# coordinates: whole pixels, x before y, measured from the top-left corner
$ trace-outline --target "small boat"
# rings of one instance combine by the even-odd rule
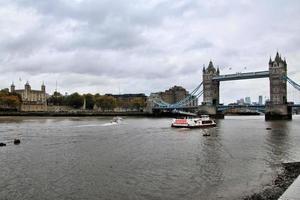
[[[116,116],[118,117],[114,117],[111,121],[111,123],[120,123],[123,119],[123,118]]]
[[[173,119],[171,126],[171,127],[182,128],[205,128],[212,127],[216,126],[216,124],[214,120],[210,119],[208,115],[201,115],[201,117],[199,118],[189,118]]]

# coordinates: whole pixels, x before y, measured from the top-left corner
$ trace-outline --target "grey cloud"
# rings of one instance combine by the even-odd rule
[[[46,79],[49,84],[49,90],[53,89],[53,79],[60,79],[62,89],[69,92],[75,88],[80,92],[99,91],[103,93],[114,92],[118,84],[122,84],[123,91],[144,91],[148,93],[152,91],[163,90],[175,84],[191,89],[201,81],[201,72],[203,64],[207,65],[211,58],[221,69],[221,73],[233,73],[244,70],[245,65],[249,71],[266,70],[269,56],[274,56],[277,49],[287,58],[290,70],[295,72],[300,53],[298,46],[300,29],[299,18],[300,3],[296,1],[290,1],[283,4],[282,1],[204,1],[187,0],[183,1],[160,0],[148,1],[105,0],[101,1],[93,0],[79,1],[57,0],[14,0],[9,2],[0,0],[0,70],[2,83],[5,75],[14,80],[13,76],[25,76],[31,79]],[[230,96],[230,91],[237,86],[232,83],[226,96]],[[246,88],[257,87],[241,82]],[[261,93],[267,92],[267,88],[263,91],[257,91]],[[222,96],[226,101],[231,98]],[[10,16],[3,10],[9,10]],[[300,80],[299,74],[294,76]],[[233,98],[238,98],[236,93]]]
[[[204,39],[200,40],[194,40],[194,43],[189,46],[184,50],[187,51],[198,51],[202,49],[211,48],[214,46],[213,43],[208,41]]]

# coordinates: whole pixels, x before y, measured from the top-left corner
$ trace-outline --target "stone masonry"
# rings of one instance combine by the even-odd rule
[[[203,67],[203,86],[204,90],[203,99],[203,104],[210,105],[218,105],[219,103],[219,81],[216,81],[212,80],[212,78],[219,75],[219,68],[216,69],[213,65],[212,61],[210,61],[208,66],[205,70],[205,67]]]

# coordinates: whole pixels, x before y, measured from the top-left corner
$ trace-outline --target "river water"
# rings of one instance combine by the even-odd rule
[[[209,129],[211,137],[202,137],[203,129],[176,129],[170,127],[170,118],[138,118],[128,117],[120,124],[114,124],[110,123],[111,118],[95,117],[74,118],[0,117],[0,142],[7,142],[7,147],[0,147],[0,199],[18,200],[23,199],[29,200],[58,199],[110,199],[119,200],[134,199],[138,200],[209,199],[239,199],[269,185],[280,170],[280,162],[300,161],[300,116],[294,116],[293,121],[287,121],[265,122],[263,116],[248,116],[238,117],[232,116],[222,120],[218,120],[216,128]],[[12,141],[15,137],[21,139],[21,145],[13,145]],[[273,130],[265,130],[269,126]]]

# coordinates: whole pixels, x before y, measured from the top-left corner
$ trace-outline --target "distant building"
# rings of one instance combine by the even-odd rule
[[[147,98],[147,102],[146,111],[150,113],[152,113],[152,109],[156,106],[155,102],[160,102],[161,97],[160,97],[159,93],[151,93],[149,97]]]
[[[143,93],[139,93],[135,94],[105,94],[105,96],[112,96],[118,99],[119,98],[123,99],[138,98],[142,98],[146,99],[148,97]]]
[[[139,105],[141,105],[140,109],[142,110],[146,105],[147,100],[147,96],[143,93],[138,93],[136,94],[105,94],[105,96],[111,96],[113,97],[117,100],[118,104],[116,110],[121,111],[136,110],[137,112],[137,108],[133,108],[135,107],[131,104],[134,104],[133,100],[134,101],[138,101]]]
[[[237,99],[237,104],[240,105],[244,105],[245,103],[243,98],[242,98],[238,100]]]
[[[140,93],[136,94],[105,94],[105,96],[111,96],[117,99],[117,100],[121,100],[127,102],[129,102],[134,99],[140,99],[144,102],[148,101],[147,100],[147,96],[143,93]]]
[[[245,97],[245,103],[250,105],[251,103],[251,98],[249,97]]]
[[[258,99],[258,103],[259,105],[263,105],[263,97],[260,95]]]
[[[176,85],[171,88],[163,92],[159,92],[157,93],[160,98],[167,103],[172,104],[179,102],[181,100],[182,100],[188,96],[189,96],[189,92],[184,88],[180,86],[176,86]],[[188,106],[198,106],[198,97],[197,99],[195,95],[192,100],[185,102],[188,103],[184,105]]]
[[[265,97],[265,104],[269,103],[270,101],[270,99]]]
[[[27,82],[24,89],[15,90],[15,86],[12,82],[11,89],[11,93],[16,93],[20,95],[22,99],[21,110],[22,111],[47,111],[46,89],[46,88],[44,84],[41,85],[41,90],[32,90],[31,87],[28,82]]]

